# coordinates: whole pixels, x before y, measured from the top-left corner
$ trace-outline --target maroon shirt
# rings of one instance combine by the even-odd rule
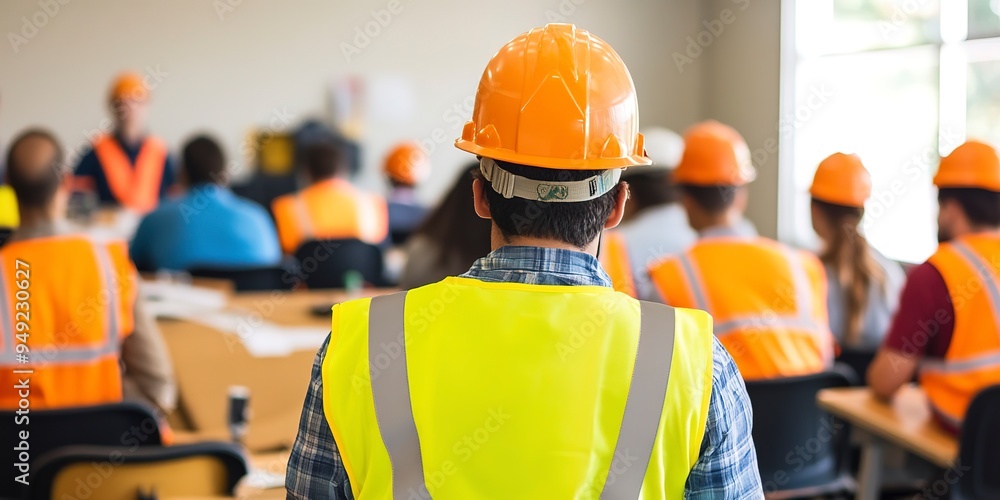
[[[911,269],[901,295],[898,309],[894,317],[889,332],[884,341],[883,347],[897,352],[907,357],[919,359],[928,358],[943,359],[949,347],[954,327],[954,309],[950,295],[942,275],[929,261]],[[953,433],[958,431],[935,414],[935,418],[940,425]]]

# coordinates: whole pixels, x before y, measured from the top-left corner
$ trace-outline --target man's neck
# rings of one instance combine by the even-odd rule
[[[141,140],[143,136],[142,129],[130,127],[118,126],[116,130],[115,135],[127,145],[137,145]]]
[[[567,250],[586,253],[596,257],[600,238],[596,239],[584,248],[581,248],[571,244],[557,240],[527,237],[512,237],[506,240],[501,236],[494,235],[492,239],[492,251],[504,246],[525,246],[545,248]]]
[[[20,225],[13,235],[11,240],[28,239],[36,237],[49,236],[56,234],[65,223],[64,219],[60,217],[48,210],[31,209],[19,208],[20,216]]]
[[[699,233],[713,228],[726,227],[732,227],[737,225],[742,218],[742,214],[734,211],[728,211],[718,215],[707,216],[696,224],[692,224],[692,228]]]

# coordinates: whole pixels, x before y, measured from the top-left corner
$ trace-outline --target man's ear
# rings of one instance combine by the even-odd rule
[[[474,179],[472,187],[474,200],[474,208],[477,215],[481,218],[491,220],[492,218],[488,200],[485,193],[486,186],[483,180],[479,178]]]
[[[615,227],[620,224],[624,216],[626,203],[630,195],[628,183],[623,181],[619,183],[621,187],[616,197],[613,209],[604,226],[605,229],[610,229]]]

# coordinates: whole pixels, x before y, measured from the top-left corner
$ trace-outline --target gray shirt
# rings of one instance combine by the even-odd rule
[[[634,219],[619,226],[617,230],[625,240],[629,260],[635,282],[637,294],[640,299],[655,300],[656,294],[648,273],[648,267],[657,260],[665,256],[682,252],[695,242],[697,235],[689,226],[684,209],[678,204],[672,203],[666,205],[648,208],[638,213]]]
[[[892,317],[897,308],[900,294],[906,278],[904,271],[898,263],[887,258],[873,248],[869,247],[876,262],[885,271],[885,284],[881,288],[875,283],[870,283],[867,303],[865,307],[859,344],[847,346],[858,349],[875,351],[881,344],[888,331]],[[847,328],[846,319],[846,291],[837,279],[832,265],[824,263],[828,284],[828,292],[827,296],[830,328],[839,344],[846,346],[845,337]]]

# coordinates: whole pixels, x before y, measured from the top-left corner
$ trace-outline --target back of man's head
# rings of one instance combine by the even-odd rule
[[[618,184],[609,191],[593,200],[580,202],[544,202],[515,197],[505,198],[488,183],[479,172],[476,177],[483,180],[491,217],[505,239],[509,241],[513,237],[521,237],[557,240],[582,249],[595,240],[604,228],[615,206],[622,184]],[[580,181],[602,173],[597,170],[561,170],[540,168],[496,161],[499,166],[512,174],[540,181]]]
[[[647,169],[643,167],[637,167],[633,169],[629,169],[624,172],[621,179],[629,184],[630,195],[629,202],[637,212],[650,208],[669,204],[677,201],[677,193],[672,181],[670,172],[659,169]]]
[[[979,227],[990,228],[1000,227],[1000,193],[980,188],[939,188],[938,199],[941,204],[950,201],[956,202],[961,208],[970,225]]]
[[[680,188],[683,194],[696,206],[708,215],[714,216],[722,214],[731,208],[734,204],[737,191],[742,188],[734,186],[722,185],[708,186],[686,185],[681,185]]]
[[[225,184],[225,158],[221,148],[212,138],[202,135],[189,140],[183,148],[183,168],[189,186],[209,183],[221,185]]]
[[[39,129],[30,129],[17,137],[10,146],[6,161],[6,181],[14,191],[21,209],[44,209],[52,203],[61,184],[63,171],[63,152],[56,138],[49,132]]]
[[[343,173],[344,169],[341,153],[337,147],[327,142],[319,142],[308,145],[305,149],[303,155],[303,160],[306,171],[313,182],[317,182],[327,180],[339,176]]]

